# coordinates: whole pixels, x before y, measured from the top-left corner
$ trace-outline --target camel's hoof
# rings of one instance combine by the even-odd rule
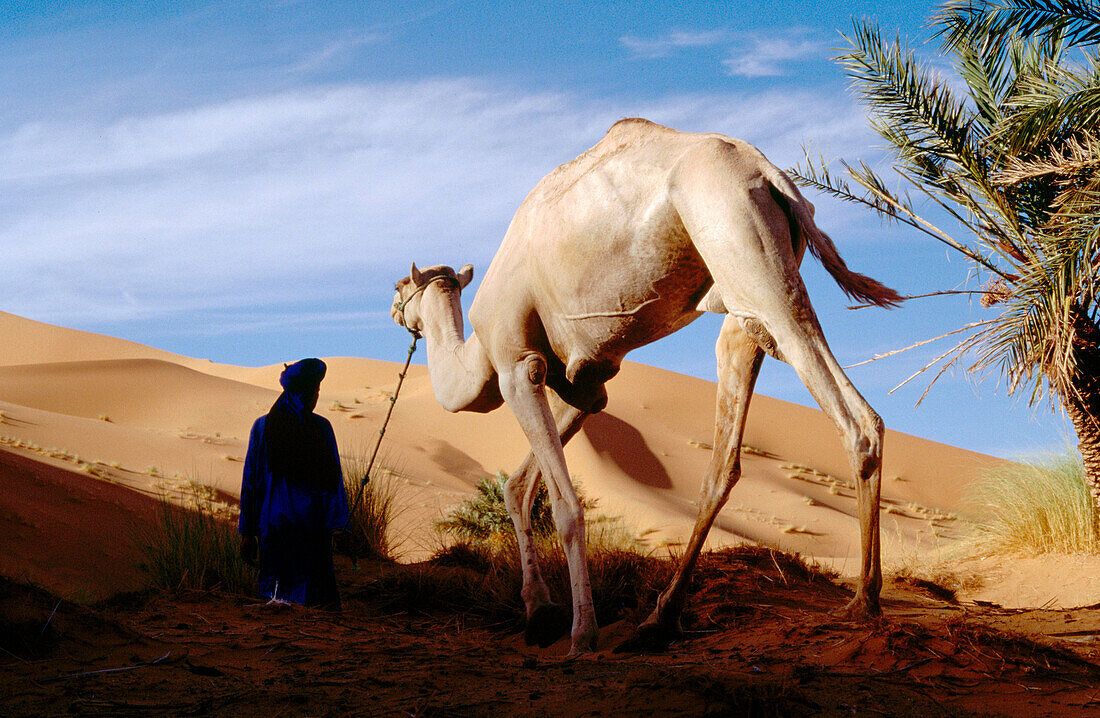
[[[574,640],[569,651],[565,656],[565,660],[573,660],[582,657],[594,655],[597,651],[598,645],[598,634],[595,634]]]
[[[866,621],[875,619],[883,615],[878,600],[871,600],[865,597],[858,596],[849,603],[843,607],[832,612],[833,615],[844,620],[853,621]]]
[[[527,645],[537,645],[543,648],[550,646],[560,638],[568,634],[570,630],[572,621],[570,610],[562,605],[550,603],[538,607],[527,620],[525,631],[525,640]]]
[[[676,628],[665,626],[659,623],[644,623],[634,630],[633,634],[614,648],[614,653],[655,653],[664,652],[672,642],[682,638],[682,632]]]

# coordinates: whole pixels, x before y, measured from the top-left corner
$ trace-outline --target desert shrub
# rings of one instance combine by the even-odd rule
[[[1055,552],[1066,553],[1097,552],[1098,544],[1094,529],[1092,505],[1080,457],[1076,451],[1071,450],[1064,453],[1029,462],[1012,465],[990,471],[971,487],[965,501],[974,528],[970,542],[975,551],[1020,551],[1034,553]]]
[[[474,494],[435,524],[438,530],[457,542],[439,550],[431,560],[432,565],[467,569],[481,576],[467,608],[492,620],[507,622],[523,615],[524,607],[520,594],[522,575],[514,529],[504,502],[504,473],[480,481]],[[594,515],[595,502],[578,493],[586,512],[586,548],[597,618],[602,623],[618,620],[645,602],[650,602],[671,576],[672,563],[650,556],[645,546],[620,519]],[[540,484],[532,508],[532,527],[541,572],[554,600],[569,606],[571,595],[568,566],[557,536],[545,487]]]
[[[438,566],[464,568],[486,573],[493,568],[496,552],[484,544],[476,544],[465,542],[458,542],[439,549],[431,558],[431,563]]]
[[[256,583],[256,570],[244,562],[240,556],[240,538],[233,522],[215,514],[213,505],[208,502],[200,503],[197,509],[183,508],[164,499],[161,503],[156,522],[137,530],[135,540],[142,556],[141,568],[155,586],[172,590],[204,590],[219,589],[230,593],[253,594]]]
[[[498,543],[513,535],[514,529],[504,498],[504,485],[509,477],[503,472],[498,472],[495,477],[484,477],[475,488],[475,494],[461,503],[446,516],[435,523],[436,528],[441,532],[461,541],[476,543],[483,542]],[[530,519],[533,533],[536,537],[550,537],[556,532],[546,486],[540,481],[533,500]],[[596,507],[596,502],[586,499],[578,488],[578,497],[586,512]]]
[[[443,518],[435,522],[436,529],[459,540],[473,544],[488,542],[499,543],[511,535],[514,529],[504,498],[504,486],[508,477],[504,472],[499,472],[493,477],[484,477],[477,485],[473,496],[465,500]],[[548,536],[554,532],[554,524],[545,486],[539,484],[532,506],[531,515],[532,530],[536,536]]]
[[[603,545],[594,542],[589,549],[589,566],[597,621],[602,625],[626,618],[639,622],[653,608],[657,595],[669,584],[677,563],[668,556],[660,557],[642,552],[635,543],[625,546]],[[563,600],[569,602],[568,575],[562,558],[563,570],[561,575]]]
[[[335,536],[334,547],[337,552],[357,558],[390,560],[394,558],[388,530],[397,510],[396,496],[397,486],[393,479],[393,473],[376,463],[371,470],[369,480],[364,483],[369,463],[369,456],[363,453],[342,457],[345,490],[351,514],[346,528]]]

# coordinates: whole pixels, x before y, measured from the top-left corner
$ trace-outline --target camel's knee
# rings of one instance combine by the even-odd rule
[[[737,483],[741,475],[740,447],[738,447],[728,461],[724,472],[725,480],[725,484],[730,490],[733,485]]]
[[[502,394],[506,401],[510,403],[521,395],[529,392],[532,387],[541,388],[545,383],[548,369],[545,357],[536,352],[529,352],[513,360],[508,370],[503,370],[498,373],[498,383]]]
[[[855,467],[857,478],[866,479],[873,475],[881,466],[884,437],[884,424],[880,416],[873,410],[868,407],[863,413],[858,428],[851,437],[851,444],[849,448]]]
[[[709,509],[720,508],[726,501],[733,487],[738,481],[741,475],[741,466],[739,456],[733,456],[715,471],[709,472],[712,478],[705,483],[703,490],[703,506]]]
[[[506,480],[503,487],[504,502],[509,513],[513,520],[518,517],[522,517],[522,511],[524,496],[526,492],[526,471],[522,468]]]
[[[548,366],[545,357],[539,353],[531,352],[522,357],[518,365],[520,372],[521,378],[533,385],[537,386],[541,386],[545,383],[548,371]]]
[[[579,501],[570,501],[564,497],[552,502],[552,513],[556,529],[563,546],[569,545],[579,538],[584,539],[584,521],[583,508]]]

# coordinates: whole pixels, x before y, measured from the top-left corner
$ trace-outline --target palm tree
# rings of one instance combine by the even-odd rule
[[[831,174],[824,160],[807,157],[807,167],[793,170],[801,184],[865,206],[941,241],[967,258],[981,281],[982,306],[992,309],[989,317],[959,330],[963,338],[925,369],[940,363],[939,375],[965,357],[973,359],[968,370],[998,369],[1006,376],[1009,391],[1028,390],[1033,404],[1047,398],[1061,404],[1075,428],[1097,517],[1100,522],[1100,205],[1100,58],[1093,47],[1100,42],[1100,5],[1094,0],[956,0],[945,3],[933,22],[965,90],[936,75],[897,39],[885,42],[876,26],[856,21],[848,50],[839,59],[868,112],[873,128],[886,140],[903,187],[925,196],[957,224],[958,232],[947,232],[916,212],[906,191],[894,190],[869,164],[842,162],[843,173]]]

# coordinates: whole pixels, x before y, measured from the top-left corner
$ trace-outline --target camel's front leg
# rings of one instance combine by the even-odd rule
[[[659,649],[682,634],[680,622],[691,574],[716,515],[727,501],[728,495],[740,476],[740,446],[752,392],[764,355],[756,343],[742,328],[737,317],[726,316],[716,348],[719,378],[714,449],[705,479],[696,522],[682,560],[670,584],[660,596],[652,613],[638,628],[636,634],[620,646],[619,650]]]
[[[598,636],[586,558],[583,510],[570,479],[559,433],[545,393],[546,361],[541,355],[529,353],[515,360],[508,369],[499,370],[501,392],[531,444],[531,449],[541,473],[547,477],[553,517],[568,562],[573,606],[572,641],[571,655],[595,649]]]
[[[521,592],[526,611],[526,638],[528,645],[537,644],[544,647],[555,641],[569,629],[569,611],[564,607],[551,601],[549,590],[540,571],[530,517],[533,503],[541,476],[535,456],[530,451],[523,463],[509,478],[504,487],[505,502],[516,531],[523,581]],[[563,446],[576,434],[589,414],[562,401],[556,393],[551,392],[548,397],[555,418],[560,441]]]

